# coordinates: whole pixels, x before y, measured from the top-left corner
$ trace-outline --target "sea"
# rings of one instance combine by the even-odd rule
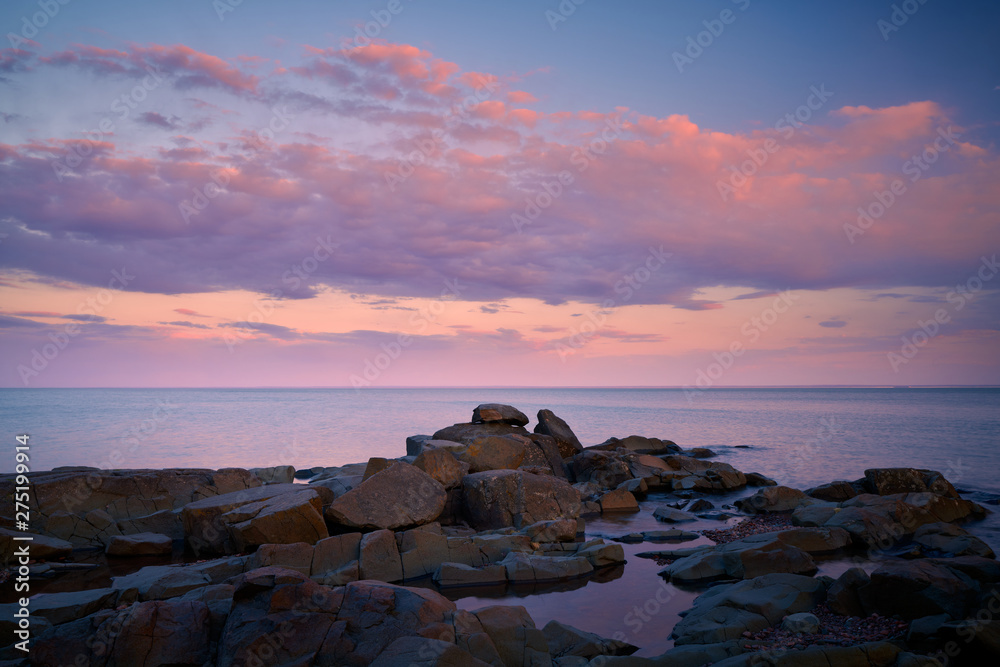
[[[0,422],[9,441],[8,456],[0,455],[0,472],[14,471],[16,436],[27,434],[33,472],[71,465],[107,468],[254,467],[292,465],[298,468],[326,467],[405,454],[405,438],[468,420],[479,403],[505,403],[519,408],[534,421],[538,409],[549,408],[568,423],[585,446],[633,434],[672,440],[684,448],[707,447],[740,470],[764,473],[780,483],[802,489],[834,480],[855,480],[872,467],[915,467],[941,471],[962,493],[993,511],[986,519],[966,526],[1000,552],[1000,388],[797,388],[709,389],[635,388],[261,389],[0,389]],[[623,544],[628,564],[600,571],[595,577],[556,584],[442,590],[458,607],[472,610],[497,603],[523,605],[539,627],[554,620],[642,647],[636,655],[653,656],[671,648],[670,631],[702,589],[672,585],[657,574],[663,567],[642,554],[651,550],[712,544],[706,537],[682,544]],[[587,518],[586,538],[611,538],[639,531],[665,528],[651,517],[655,507],[670,499],[665,494],[649,493],[638,513]],[[45,592],[111,585],[109,577],[136,569],[140,564],[116,564],[94,555],[101,568],[88,574],[86,582],[61,576],[46,584]],[[821,574],[836,577],[857,561],[839,556],[816,559]],[[702,520],[682,527],[694,531],[722,527],[718,521]],[[718,508],[753,490],[710,497]],[[875,560],[860,564],[869,571],[878,566]],[[428,580],[406,584],[434,587]],[[177,562],[188,557],[175,552]]]

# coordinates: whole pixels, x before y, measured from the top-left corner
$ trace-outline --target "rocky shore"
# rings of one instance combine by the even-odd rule
[[[738,471],[704,449],[685,450],[669,440],[632,435],[585,448],[563,419],[542,409],[531,432],[528,417],[512,406],[487,404],[475,407],[470,421],[406,439],[406,456],[328,468],[121,470],[66,468],[31,474],[32,579],[57,582],[91,567],[81,555],[103,552],[121,574],[71,592],[35,593],[30,602],[30,651],[18,650],[16,602],[0,605],[1,665],[219,665],[497,665],[678,665],[897,666],[997,664],[1000,654],[1000,569],[989,546],[962,527],[987,515],[936,471],[896,468],[866,470],[864,478],[801,490],[782,486],[760,473]],[[571,581],[591,582],[627,564],[623,545],[649,542],[671,546],[638,554],[664,566],[647,584],[651,593],[666,585],[700,593],[672,631],[674,648],[656,657],[636,657],[635,636],[613,631],[607,638],[554,619],[539,628],[523,605],[495,604],[471,610],[460,608],[446,593]],[[588,533],[587,519],[648,511],[663,528],[600,538]],[[0,547],[7,574],[16,572],[14,516],[0,516]],[[837,578],[816,574],[831,555],[852,562]],[[6,508],[14,508],[14,475],[0,476]],[[721,522],[718,529],[695,531],[684,528],[702,518]]]

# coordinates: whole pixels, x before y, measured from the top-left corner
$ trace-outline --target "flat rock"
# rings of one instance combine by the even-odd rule
[[[520,552],[511,552],[502,560],[498,564],[506,569],[507,580],[512,583],[524,583],[557,581],[577,578],[588,575],[593,571],[593,567],[587,558],[574,556],[566,557],[556,557],[533,555]]]
[[[506,567],[500,564],[475,567],[459,563],[443,562],[433,574],[433,581],[442,587],[456,587],[503,584],[507,582]]]
[[[665,506],[660,506],[655,509],[653,515],[657,520],[669,523],[675,523],[695,521],[698,518],[693,514],[680,510]]]
[[[18,531],[0,528],[0,560],[5,563],[10,561],[18,547],[27,542],[12,539],[16,537],[31,537],[30,545],[31,557],[36,560],[53,560],[66,557],[72,553],[73,543],[58,538],[41,535],[24,531]]]
[[[119,591],[112,588],[101,588],[72,592],[42,593],[31,596],[29,606],[32,618],[38,617],[43,618],[53,625],[59,625],[82,618],[101,610],[113,607],[118,597]],[[14,614],[21,606],[15,603],[0,605],[0,619],[15,619]]]
[[[139,533],[125,536],[113,536],[106,548],[106,554],[110,556],[168,555],[172,552],[173,540],[169,536],[156,533]]]
[[[487,423],[459,423],[439,430],[433,434],[432,441],[449,441],[464,444],[470,444],[474,439],[485,436],[517,435],[526,436],[530,433],[522,426],[515,426],[501,422],[489,422]],[[425,442],[424,449],[429,445]]]
[[[323,516],[323,502],[317,490],[307,488],[296,493],[287,493],[265,500],[240,506],[222,515],[221,520],[226,523],[235,551],[247,551],[264,544],[290,544],[303,542],[311,545],[329,535]]]
[[[447,494],[444,488],[439,482],[419,468],[403,462],[398,462],[390,467],[376,474],[354,489],[337,498],[326,511],[326,518],[334,523],[356,529],[395,529],[432,522],[440,515],[445,506]]]

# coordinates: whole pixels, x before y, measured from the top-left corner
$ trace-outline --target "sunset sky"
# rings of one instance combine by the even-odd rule
[[[9,0],[0,6],[0,231],[0,387],[391,386],[651,386],[1000,384],[1000,42],[1000,3],[967,1],[792,3],[752,0],[685,2],[383,0],[352,2]]]

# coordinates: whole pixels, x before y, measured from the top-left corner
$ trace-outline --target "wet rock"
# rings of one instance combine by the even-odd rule
[[[684,451],[685,455],[700,459],[712,458],[718,455],[710,449],[702,447],[696,447]]]
[[[709,501],[705,499],[695,499],[684,508],[684,511],[691,513],[695,513],[704,512],[715,509],[715,506]]]
[[[619,488],[614,490],[606,492],[599,498],[599,502],[602,512],[635,512],[639,511],[639,506],[633,494],[623,488]]]
[[[433,574],[433,579],[440,587],[455,587],[504,584],[507,580],[506,566],[500,564],[475,567],[459,563],[444,562],[440,564]]]
[[[737,503],[746,512],[766,513],[790,512],[798,507],[807,495],[801,491],[793,488],[780,486],[766,487],[761,489],[747,499]]]
[[[858,491],[851,482],[843,481],[836,481],[814,487],[807,490],[806,494],[816,499],[834,502],[842,502],[850,499],[858,495]]]
[[[447,496],[444,488],[439,482],[419,468],[403,462],[399,462],[376,474],[354,489],[337,498],[326,511],[326,518],[334,523],[357,529],[394,529],[428,523],[435,520],[444,509]]]
[[[566,557],[556,557],[533,555],[520,552],[509,552],[505,558],[498,563],[506,569],[507,580],[512,583],[524,583],[558,581],[576,578],[590,574],[594,569],[587,558],[574,556]]]
[[[110,556],[168,555],[172,552],[173,541],[169,536],[155,533],[139,533],[131,535],[112,537],[106,548],[106,554]]]
[[[481,404],[474,409],[471,422],[475,423],[492,422],[499,422],[515,426],[526,426],[530,420],[524,413],[509,405],[491,403],[489,404]]]
[[[760,473],[754,472],[745,473],[746,481],[747,486],[754,487],[776,486],[777,482],[771,478],[767,477]]]
[[[420,453],[413,462],[414,466],[422,470],[436,480],[446,489],[450,489],[460,486],[462,478],[469,472],[469,465],[461,462],[449,451],[441,449],[429,449]]]
[[[626,562],[623,548],[618,544],[604,544],[603,540],[597,539],[583,545],[582,544],[575,554],[577,558],[584,558],[595,568],[618,564]]]
[[[698,518],[691,513],[665,506],[660,506],[655,509],[653,515],[657,520],[669,523],[676,523],[694,521]]]
[[[887,495],[916,492],[930,492],[950,498],[959,498],[959,494],[940,472],[929,470],[906,468],[882,468],[865,470],[864,486],[871,493],[879,495]]]
[[[481,624],[484,632],[489,637],[504,665],[508,667],[520,666],[531,667],[549,667],[551,660],[545,635],[535,627],[534,622],[523,606],[494,605],[480,609],[473,612]]]
[[[538,475],[518,470],[496,470],[471,474],[463,478],[463,485],[466,514],[470,524],[478,530],[526,526],[539,521],[569,518],[576,518],[580,511],[580,493],[563,480],[549,475]]]
[[[788,573],[801,574],[815,572],[817,568],[809,553],[800,547],[783,541],[780,533],[764,533],[708,548],[694,548],[659,573],[675,582],[702,582],[729,578],[748,579],[771,573]]]
[[[615,656],[630,655],[639,649],[638,647],[618,640],[604,638],[596,634],[583,631],[555,620],[551,620],[542,630],[547,642],[549,653],[553,659],[575,656],[590,659],[600,656]]]
[[[568,458],[582,451],[582,445],[575,434],[565,421],[554,414],[551,410],[544,409],[538,411],[537,416],[538,422],[534,429],[535,433],[547,435],[555,439],[556,444],[563,458]]]
[[[993,550],[984,542],[960,527],[949,523],[939,522],[920,526],[914,534],[913,540],[920,548],[921,555],[926,557],[941,556],[949,557],[964,556],[978,556],[988,558],[995,558]]]
[[[825,589],[821,582],[813,578],[792,574],[770,574],[729,585],[711,588],[696,599],[693,606],[675,627],[672,634],[677,645],[717,643],[739,639],[744,632],[755,632],[779,623],[785,615],[810,611],[823,600]]]
[[[403,567],[394,532],[382,529],[366,534],[362,538],[360,543],[359,560],[360,574],[362,579],[368,579],[389,582],[401,581],[403,577]]]

